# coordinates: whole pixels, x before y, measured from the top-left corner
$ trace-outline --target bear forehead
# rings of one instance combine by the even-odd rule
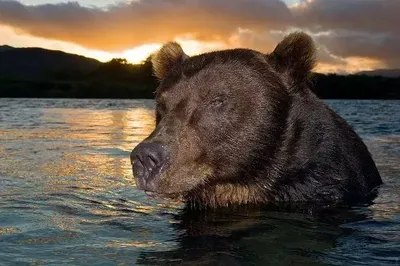
[[[187,80],[199,73],[206,70],[212,73],[212,68],[223,65],[227,71],[237,72],[238,71],[261,71],[265,72],[269,71],[274,72],[273,68],[267,63],[267,56],[259,52],[252,50],[238,48],[240,49],[225,50],[206,53],[188,58],[183,62],[174,66],[166,77],[161,82],[159,89],[159,93],[161,93],[169,88],[171,88],[184,78]],[[239,70],[238,67],[242,67]]]

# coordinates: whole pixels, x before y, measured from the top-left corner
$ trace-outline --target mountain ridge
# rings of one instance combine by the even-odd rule
[[[7,78],[30,79],[38,80],[43,79],[49,79],[58,72],[65,71],[88,73],[96,69],[101,64],[98,60],[78,55],[56,50],[50,50],[36,47],[16,48],[6,45],[2,45],[0,48],[0,77]]]

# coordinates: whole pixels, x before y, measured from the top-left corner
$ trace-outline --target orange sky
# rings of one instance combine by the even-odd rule
[[[212,50],[236,47],[244,47],[256,49],[267,53],[271,51],[279,40],[287,33],[294,30],[304,30],[313,36],[319,48],[319,63],[316,70],[322,72],[354,72],[382,68],[400,68],[400,56],[397,50],[400,44],[400,19],[395,10],[400,10],[400,1],[386,0],[310,0],[306,1],[290,0],[283,2],[279,0],[232,0],[228,1],[214,0],[137,0],[133,1],[83,0],[74,3],[69,2],[38,0],[2,0],[0,4],[0,44],[6,44],[17,47],[33,46],[60,50],[92,57],[102,61],[107,61],[115,57],[127,58],[129,62],[136,63],[143,60],[164,42],[174,40],[180,42],[187,54],[191,55]]]

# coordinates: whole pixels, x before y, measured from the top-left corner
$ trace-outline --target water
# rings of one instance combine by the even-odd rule
[[[0,265],[155,265],[176,264],[213,265],[400,265],[400,101],[327,101],[330,105],[349,121],[366,142],[376,162],[385,183],[372,206],[367,206],[301,213],[278,210],[254,210],[238,209],[221,212],[197,213],[184,213],[180,203],[152,199],[136,189],[129,162],[129,155],[132,148],[151,131],[154,125],[153,115],[154,101],[136,100],[66,100],[0,99]]]

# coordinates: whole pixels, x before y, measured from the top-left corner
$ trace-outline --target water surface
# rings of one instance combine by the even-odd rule
[[[0,265],[18,264],[23,265],[163,265],[167,264],[218,265],[400,265],[400,101],[327,101],[333,108],[346,118],[364,140],[372,153],[385,183],[380,189],[379,195],[371,206],[336,209],[313,213],[301,213],[272,210],[246,210],[240,209],[203,214],[182,212],[182,204],[177,202],[154,200],[135,188],[128,156],[132,148],[151,132],[154,125],[154,102],[150,100],[128,100],[0,99]]]

